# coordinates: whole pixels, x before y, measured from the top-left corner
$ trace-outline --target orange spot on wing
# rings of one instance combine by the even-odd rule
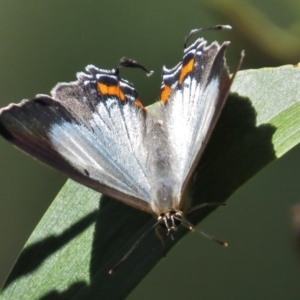
[[[143,108],[143,106],[140,100],[138,99],[135,100],[135,105],[139,106],[139,107]]]
[[[119,86],[115,85],[111,86],[105,85],[107,84],[99,83],[98,81],[97,86],[97,88],[98,92],[102,94],[102,95],[115,96],[122,100],[123,101],[125,100],[125,96],[123,92],[122,91]]]
[[[97,88],[98,92],[104,95],[108,93],[108,86],[104,84],[100,83],[97,83]]]
[[[160,100],[164,103],[166,103],[167,102],[170,95],[172,91],[173,90],[169,87],[171,86],[165,85],[164,89],[161,92],[160,96]]]
[[[187,64],[182,67],[180,77],[178,81],[181,85],[183,81],[186,76],[193,70],[194,64],[194,59],[191,59]]]
[[[134,103],[135,103],[135,105],[142,109],[145,113],[146,112],[146,108],[144,107],[139,99],[136,99]]]

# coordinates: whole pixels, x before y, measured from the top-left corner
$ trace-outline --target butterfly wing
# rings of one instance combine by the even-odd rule
[[[169,140],[174,162],[177,168],[180,183],[182,183],[181,192],[183,192],[203,152],[220,113],[224,104],[231,85],[231,81],[225,61],[224,54],[229,42],[225,42],[222,46],[215,42],[206,47],[206,41],[200,38],[189,47],[185,49],[183,59],[179,64],[172,69],[163,68],[163,80],[160,97],[160,101],[165,107],[163,116],[165,127]]]
[[[19,148],[32,156],[65,174],[69,177],[95,190],[118,199],[130,205],[148,212],[152,212],[150,208],[149,184],[146,166],[147,150],[143,142],[147,112],[141,105],[136,91],[131,84],[124,80],[120,79],[116,70],[109,71],[98,69],[91,65],[86,68],[87,73],[79,73],[77,81],[70,83],[60,83],[51,92],[51,97],[44,95],[38,95],[32,100],[24,100],[19,104],[12,104],[0,110],[0,134]]]

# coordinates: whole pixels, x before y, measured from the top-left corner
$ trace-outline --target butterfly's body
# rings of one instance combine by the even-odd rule
[[[170,230],[175,228],[181,220],[183,207],[182,196],[208,141],[223,106],[232,81],[225,62],[224,53],[229,43],[225,42],[221,46],[215,42],[208,46],[206,41],[201,38],[185,49],[182,61],[172,69],[163,68],[163,81],[159,101],[153,107],[147,108],[143,107],[132,84],[120,78],[118,69],[108,70],[99,69],[91,65],[87,66],[86,71],[77,74],[78,80],[70,83],[59,83],[51,92],[51,96],[38,95],[32,100],[24,100],[19,104],[12,104],[0,111],[0,134],[22,150],[73,179],[97,191],[115,198],[129,205],[157,216],[159,223]]]

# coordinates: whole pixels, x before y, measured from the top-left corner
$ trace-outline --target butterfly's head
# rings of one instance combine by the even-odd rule
[[[177,230],[177,227],[181,224],[182,218],[182,212],[180,211],[169,211],[167,212],[161,213],[159,217],[158,218],[158,222],[161,227],[167,229],[168,233],[168,234]]]

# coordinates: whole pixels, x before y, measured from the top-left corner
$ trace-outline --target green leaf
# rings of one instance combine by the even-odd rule
[[[150,232],[133,253],[112,276],[107,273],[129,249],[134,243],[155,221],[151,216],[103,196],[87,188],[68,180],[35,230],[27,243],[7,281],[0,299],[124,299],[162,257],[162,249],[161,244],[154,231]],[[189,193],[194,203],[224,201],[242,185],[268,164],[284,154],[299,142],[300,138],[300,91],[299,87],[300,77],[300,66],[284,66],[280,68],[240,71],[236,79],[226,105],[197,170],[194,181],[191,185]],[[203,209],[192,213],[187,218],[194,224],[198,223],[210,213],[213,209]],[[174,246],[188,231],[181,227],[176,234],[175,241],[168,241],[166,245],[167,250]]]

